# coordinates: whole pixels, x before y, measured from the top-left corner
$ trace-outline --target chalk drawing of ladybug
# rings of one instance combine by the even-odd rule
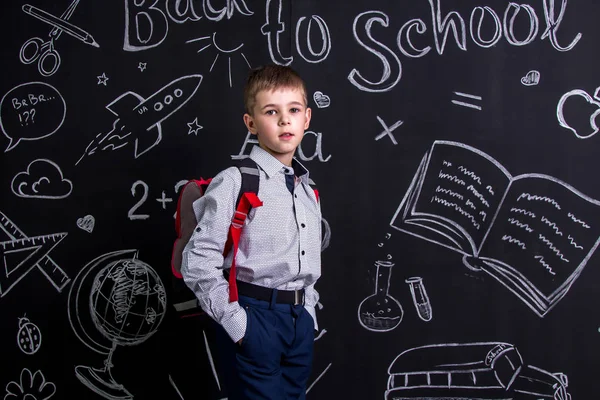
[[[42,341],[42,337],[38,327],[34,323],[30,322],[28,318],[25,315],[23,318],[19,318],[19,330],[17,336],[17,343],[20,349],[25,353],[29,355],[36,353],[39,349],[41,345]]]

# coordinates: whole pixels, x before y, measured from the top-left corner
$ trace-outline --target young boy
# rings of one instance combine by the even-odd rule
[[[310,122],[311,110],[307,105],[306,87],[300,76],[289,67],[270,65],[251,70],[244,92],[245,112],[243,118],[248,131],[257,137],[259,144],[252,149],[250,157],[259,166],[259,197],[264,205],[252,209],[244,223],[236,259],[237,281],[239,300],[230,303],[228,282],[224,276],[232,263],[232,251],[224,258],[223,253],[241,185],[241,175],[238,167],[230,167],[215,176],[203,196],[194,205],[198,221],[196,229],[184,251],[181,272],[186,283],[195,293],[203,310],[219,324],[225,348],[221,347],[219,360],[229,370],[220,377],[228,381],[229,399],[305,399],[306,384],[311,370],[314,330],[318,330],[314,308],[320,297],[313,286],[320,275],[321,219],[320,204],[315,192],[309,185],[309,173],[293,156]]]

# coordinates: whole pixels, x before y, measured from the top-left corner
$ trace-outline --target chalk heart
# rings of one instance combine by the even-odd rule
[[[77,226],[81,229],[91,234],[93,230],[95,225],[95,220],[93,216],[91,215],[87,215],[82,218],[78,218],[77,222]]]
[[[578,89],[573,90],[563,95],[559,101],[557,108],[557,115],[560,125],[572,131],[579,139],[586,139],[592,137],[600,130],[596,122],[596,118],[600,115],[600,94],[600,87],[598,87],[595,92],[594,97],[591,96],[585,91]],[[589,124],[593,130],[592,133],[582,135],[579,133],[564,120],[563,110],[564,104],[571,96],[579,96],[584,98],[589,103],[594,105],[599,108],[593,113],[591,115],[589,119]]]
[[[521,78],[521,83],[526,86],[531,86],[538,85],[540,80],[540,74],[537,70],[533,70],[528,72],[525,76]]]
[[[330,106],[331,101],[329,97],[321,92],[322,91],[316,91],[313,96],[313,98],[318,108],[325,108]]]

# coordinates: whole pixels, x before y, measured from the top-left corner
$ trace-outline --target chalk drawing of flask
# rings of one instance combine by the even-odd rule
[[[432,308],[426,291],[424,285],[422,277],[412,277],[404,281],[409,284],[409,286],[413,302],[418,313],[420,319],[427,322],[432,320]]]
[[[360,304],[358,310],[358,318],[361,325],[368,330],[380,332],[390,331],[397,327],[402,320],[404,312],[400,302],[388,294],[390,283],[392,268],[395,263],[388,261],[376,261],[374,265],[378,268],[376,272],[375,293],[364,299]]]

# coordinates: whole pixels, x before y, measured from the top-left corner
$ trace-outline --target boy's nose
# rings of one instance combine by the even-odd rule
[[[279,122],[281,126],[282,125],[288,125],[290,122],[290,118],[288,116],[284,115],[282,115]]]

